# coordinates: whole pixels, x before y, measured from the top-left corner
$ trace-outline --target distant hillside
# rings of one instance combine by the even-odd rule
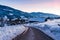
[[[0,5],[0,17],[8,16],[6,17],[11,18],[20,18],[21,16],[28,17],[26,18],[33,17],[31,15],[26,12],[23,12],[19,10],[17,10],[13,8],[6,6]]]
[[[58,15],[50,14],[39,12],[35,12],[29,13],[18,10],[7,6],[1,5],[0,6],[0,17],[2,17],[6,16],[10,19],[15,18],[21,18],[21,16],[28,18],[32,18],[45,17],[60,17]]]
[[[51,17],[49,18],[56,17],[60,17],[57,15],[47,13],[37,12],[32,12],[31,15],[33,16],[34,14],[34,17]]]

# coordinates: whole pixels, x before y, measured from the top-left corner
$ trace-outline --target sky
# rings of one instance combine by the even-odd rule
[[[60,0],[0,0],[0,5],[4,5],[9,6],[16,9],[21,10],[25,12],[41,12],[54,14],[60,15]]]

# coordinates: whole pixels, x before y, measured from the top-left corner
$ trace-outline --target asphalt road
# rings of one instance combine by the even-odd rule
[[[29,28],[29,29],[26,33],[19,35],[13,39],[11,40],[55,40],[53,39],[41,31],[37,29],[33,28]]]

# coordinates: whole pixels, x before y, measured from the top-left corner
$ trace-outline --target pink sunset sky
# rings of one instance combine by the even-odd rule
[[[60,15],[60,0],[0,0],[0,4],[3,5],[9,6],[14,8],[20,10],[27,12],[39,12],[50,13]]]

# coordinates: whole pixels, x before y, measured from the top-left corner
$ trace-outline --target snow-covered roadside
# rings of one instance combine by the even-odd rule
[[[30,24],[24,24],[29,27],[33,27],[40,30],[46,34],[54,39],[55,39],[55,36],[51,33],[49,28],[45,27],[45,25],[39,23],[37,24],[31,23],[33,24],[28,23]],[[48,27],[49,27],[49,26],[48,25]]]
[[[14,38],[18,35],[24,32],[26,28],[22,25],[16,25],[14,26],[10,26],[0,27],[0,40],[12,40],[12,38]]]
[[[32,24],[28,23],[30,24],[24,24],[27,26],[36,28],[42,31],[46,34],[50,36],[51,37],[56,40],[60,40],[60,26],[57,24],[60,24],[60,19],[55,19],[57,20],[48,20],[47,22],[41,23],[30,23]]]

